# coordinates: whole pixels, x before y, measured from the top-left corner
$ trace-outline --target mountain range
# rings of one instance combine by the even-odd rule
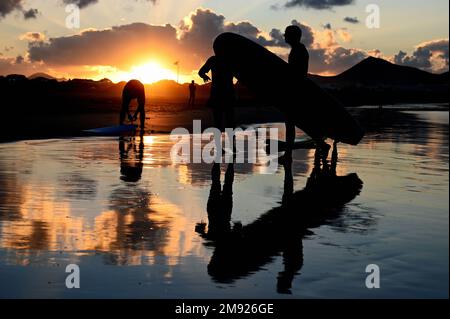
[[[384,85],[398,85],[405,86],[431,84],[444,84],[449,82],[449,71],[441,74],[436,74],[421,70],[413,67],[397,65],[380,58],[368,57],[347,70],[335,76],[325,76],[310,74],[309,77],[320,84],[337,84]],[[31,80],[40,78],[50,80],[67,81],[64,78],[58,79],[46,73],[35,73],[27,78]],[[161,80],[163,81],[167,83],[167,80]]]
[[[355,85],[354,84],[376,86],[406,86],[442,84],[449,84],[449,72],[438,74],[430,73],[413,67],[397,65],[382,59],[373,57],[369,57],[338,75],[334,76],[309,75],[313,80],[320,84]]]

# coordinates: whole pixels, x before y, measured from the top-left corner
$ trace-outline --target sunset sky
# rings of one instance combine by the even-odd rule
[[[282,39],[283,29],[293,21],[301,26],[304,32],[304,42],[310,53],[310,72],[327,75],[340,73],[370,55],[384,58],[398,64],[409,65],[433,72],[440,73],[448,70],[449,0],[397,0],[235,0],[193,0],[189,1],[167,0],[0,0],[0,75],[19,73],[29,75],[38,72],[44,72],[59,78],[72,78],[77,77],[99,79],[107,77],[115,81],[137,78],[149,83],[165,78],[176,80],[177,66],[173,63],[179,60],[180,80],[184,82],[194,78],[198,68],[212,52],[212,40],[221,32],[230,31],[239,33],[255,40],[286,59],[288,49]],[[80,5],[80,29],[71,29],[66,26],[66,5],[71,3]],[[370,4],[377,4],[380,8],[380,29],[371,29],[366,26],[366,7]]]

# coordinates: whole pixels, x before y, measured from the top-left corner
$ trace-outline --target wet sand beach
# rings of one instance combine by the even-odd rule
[[[295,150],[291,171],[280,165],[275,174],[267,174],[263,165],[247,163],[215,167],[211,164],[173,164],[169,155],[173,143],[168,134],[154,133],[139,137],[78,137],[23,140],[0,144],[0,297],[7,298],[298,298],[448,298],[448,230],[449,210],[448,187],[448,111],[412,111],[407,108],[381,110],[361,107],[357,116],[367,129],[367,135],[357,147],[340,145],[335,173],[330,174],[329,167],[315,166],[314,150]],[[65,285],[67,264],[78,264],[81,270],[81,288],[69,290]],[[381,289],[366,289],[366,269],[368,264],[378,264],[381,274]],[[288,191],[291,178],[294,204],[283,206],[283,201]],[[213,218],[219,213],[230,218],[223,221]],[[271,127],[284,127],[279,123],[271,123]]]

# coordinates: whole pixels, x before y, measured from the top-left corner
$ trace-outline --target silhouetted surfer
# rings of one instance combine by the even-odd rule
[[[217,56],[211,56],[198,72],[199,76],[206,82],[212,80],[210,95],[208,106],[213,109],[214,123],[215,127],[223,131],[225,127],[234,128],[234,113],[235,93],[233,81],[233,74],[231,69],[223,59]],[[206,74],[211,71],[212,79]],[[225,120],[225,125],[222,121]]]
[[[121,126],[124,122],[127,115],[129,120],[137,120],[138,113],[140,116],[140,128],[143,130],[145,126],[145,101],[146,99],[145,94],[145,90],[144,86],[140,81],[136,80],[130,80],[125,86],[123,90],[122,99],[122,108],[120,114],[120,124]],[[133,116],[130,114],[129,107],[130,103],[133,99],[137,99],[138,103],[138,106],[134,115]]]
[[[296,76],[306,79],[307,77],[309,65],[309,54],[305,46],[300,42],[302,37],[302,30],[296,25],[291,25],[286,28],[284,36],[285,38],[285,42],[291,46],[291,51],[289,55],[288,62]],[[295,117],[287,113],[286,128],[286,137],[287,149],[283,159],[289,160],[292,156],[292,151],[295,140],[295,125],[293,120]],[[312,137],[315,141],[322,154],[325,159],[328,157],[330,146],[324,142],[322,138],[318,137]]]
[[[196,85],[194,80],[193,79],[189,86],[189,91],[190,95],[188,104],[190,107],[194,107],[195,105],[196,89]]]

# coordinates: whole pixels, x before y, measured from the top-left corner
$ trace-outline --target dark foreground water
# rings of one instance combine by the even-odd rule
[[[148,136],[120,141],[116,138],[84,138],[17,142],[0,145],[0,297],[65,298],[123,297],[155,298],[345,298],[448,297],[449,229],[448,112],[414,112],[365,110],[359,115],[369,131],[359,147],[340,146],[338,166],[314,167],[314,152],[310,150],[295,150],[292,170],[280,166],[276,174],[264,174],[264,166],[249,164],[221,165],[222,174],[210,164],[173,164],[168,156],[172,143],[167,135]],[[67,289],[65,284],[67,264],[79,265],[81,273],[81,289]],[[368,289],[365,284],[368,264],[376,264],[380,270],[380,289]]]

